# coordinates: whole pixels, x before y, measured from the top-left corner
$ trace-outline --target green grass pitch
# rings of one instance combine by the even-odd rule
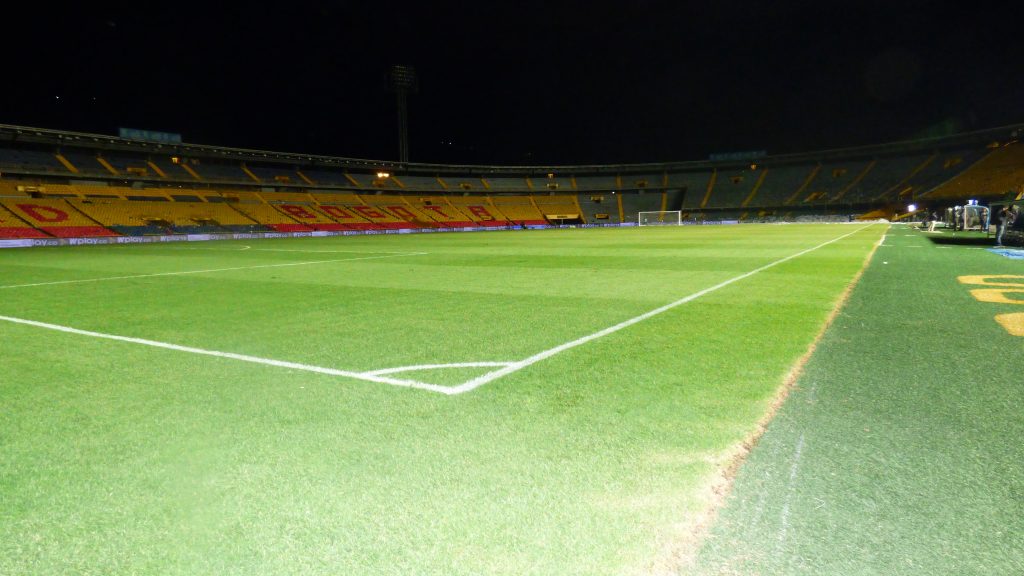
[[[507,232],[32,249],[0,252],[0,574],[637,574],[673,569],[683,545],[714,498],[710,490],[740,443],[754,432],[791,368],[808,349],[887,226],[879,225],[753,225],[745,226]]]

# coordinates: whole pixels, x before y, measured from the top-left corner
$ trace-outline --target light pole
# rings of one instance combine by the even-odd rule
[[[390,89],[396,93],[398,120],[399,144],[399,159],[402,164],[409,162],[408,135],[408,94],[417,92],[417,79],[415,70],[412,66],[402,65],[392,65],[390,72]]]

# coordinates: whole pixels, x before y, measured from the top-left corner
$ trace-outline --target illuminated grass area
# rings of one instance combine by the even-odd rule
[[[536,231],[16,250],[0,251],[0,458],[0,574],[619,574],[671,569],[694,524],[712,500],[710,488],[739,444],[753,433],[794,362],[805,352],[886,227],[879,225],[748,226]],[[458,394],[444,393],[500,368],[547,351],[551,354]],[[609,333],[604,330],[672,303],[678,305]],[[366,378],[385,369],[455,365],[405,371]]]
[[[927,234],[895,226],[876,254],[843,311],[821,341],[792,394],[738,475],[734,490],[700,556],[695,574],[775,574],[782,575],[853,574],[1024,574],[1024,418],[1024,332],[1011,320],[1023,311],[1024,261],[982,248],[959,233]]]

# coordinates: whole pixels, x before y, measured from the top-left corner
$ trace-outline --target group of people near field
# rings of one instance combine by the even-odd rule
[[[942,218],[936,211],[922,210],[923,217],[921,223],[921,228],[933,233],[937,223],[945,221],[945,225],[950,227],[954,230],[966,230],[976,226],[980,227],[988,222],[988,213],[965,213],[965,207],[957,206],[947,209],[946,217]],[[1024,228],[1024,226],[1019,225],[1015,227],[1015,223],[1019,224],[1024,223],[1024,218],[1021,218],[1020,207],[1013,204],[1007,204],[1000,207],[992,213],[991,222],[996,225],[996,246],[1002,247],[1006,231]]]
[[[1003,246],[1003,237],[1007,229],[1011,228],[1016,221],[1018,217],[1017,207],[1009,204],[1002,207],[998,214],[997,219],[998,228],[996,238],[996,246]]]

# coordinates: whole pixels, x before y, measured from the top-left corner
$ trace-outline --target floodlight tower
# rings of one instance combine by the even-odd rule
[[[399,159],[402,164],[409,162],[408,137],[408,94],[417,92],[417,79],[415,70],[412,66],[404,65],[392,65],[390,72],[390,89],[396,93],[397,103],[399,139]]]

